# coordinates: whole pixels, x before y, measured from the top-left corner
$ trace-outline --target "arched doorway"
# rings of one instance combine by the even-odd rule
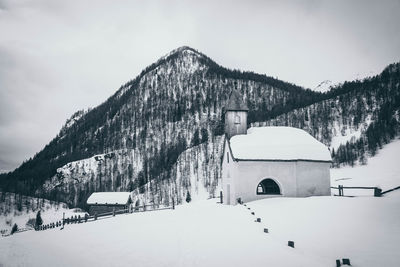
[[[281,193],[279,186],[273,179],[268,178],[263,180],[258,184],[256,191],[257,195],[280,195]]]

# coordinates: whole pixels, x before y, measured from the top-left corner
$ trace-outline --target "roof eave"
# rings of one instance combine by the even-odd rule
[[[236,161],[255,161],[276,162],[299,162],[297,161],[312,162],[328,163],[332,163],[332,160],[324,160],[306,159],[245,159],[235,158]]]
[[[248,109],[235,109],[229,108],[224,110],[226,111],[224,112],[229,111],[242,111],[247,112],[250,110]]]

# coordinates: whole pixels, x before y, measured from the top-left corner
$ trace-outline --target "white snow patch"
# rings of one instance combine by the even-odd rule
[[[324,93],[330,91],[332,87],[335,87],[336,85],[336,83],[334,83],[330,80],[325,80],[320,83],[314,88],[311,90],[318,92]]]
[[[337,122],[334,123],[335,127],[334,132],[338,134],[334,136],[333,135],[331,142],[330,148],[335,150],[339,148],[340,145],[346,145],[347,142],[355,141],[359,139],[360,138],[362,133],[365,132],[368,127],[372,121],[371,118],[371,114],[369,114],[366,118],[364,123],[362,124],[357,128],[349,126],[346,126],[344,129],[342,125],[341,127]]]

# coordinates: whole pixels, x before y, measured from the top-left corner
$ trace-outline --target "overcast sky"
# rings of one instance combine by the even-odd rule
[[[212,1],[96,1],[75,0],[62,1],[48,0],[0,0],[0,170],[11,170],[43,148],[58,132],[67,119],[77,110],[98,105],[115,92],[121,85],[138,75],[142,69],[177,47],[188,45],[204,53],[223,66],[262,73],[312,89],[325,80],[340,82],[378,73],[387,65],[400,60],[400,1]]]

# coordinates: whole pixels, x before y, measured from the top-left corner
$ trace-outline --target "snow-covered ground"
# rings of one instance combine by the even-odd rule
[[[30,231],[0,238],[0,265],[9,266],[267,266],[335,266],[335,259],[350,258],[352,266],[382,266],[389,267],[400,266],[398,247],[400,243],[400,189],[379,198],[371,196],[349,198],[345,197],[274,198],[250,202],[243,206],[228,206],[217,204],[217,199],[199,201],[179,206],[174,210],[155,211],[122,215],[87,223],[68,225],[62,231],[58,228],[40,232]],[[376,157],[369,159],[368,165],[332,170],[332,184],[367,186],[380,186],[384,190],[400,185],[399,165],[396,159],[400,150],[400,139],[382,148]],[[288,240],[296,242],[294,249],[287,246]],[[261,223],[255,222],[257,217],[261,218]],[[264,228],[268,228],[269,233],[264,233]]]
[[[400,150],[400,138],[384,146],[375,157],[368,158],[368,165],[361,165],[353,167],[343,167],[339,169],[331,169],[331,185],[334,186],[340,185],[349,186],[358,186],[379,187],[384,191],[395,187],[400,186],[400,166],[399,162]],[[344,193],[348,192],[352,195],[373,195],[372,191],[345,189]],[[333,192],[337,194],[337,190]]]
[[[64,230],[54,229],[39,232],[29,231],[0,239],[0,264],[7,266],[263,266],[267,264],[271,266],[335,266],[335,260],[341,258],[350,258],[352,266],[399,266],[397,245],[400,241],[400,213],[396,212],[400,203],[400,192],[394,192],[387,196],[380,198],[369,197],[355,198],[324,197],[296,198],[274,198],[249,203],[245,206],[228,206],[217,204],[215,199],[178,206],[176,210],[169,210],[123,215],[84,224],[67,225]],[[294,250],[286,245],[289,239],[295,242]],[[261,217],[261,223],[255,222],[256,217]],[[269,234],[264,233],[264,228],[268,228]],[[256,212],[255,217],[250,211]]]
[[[15,206],[14,194],[10,193],[5,193],[7,201],[0,203],[0,207],[2,211],[0,215],[0,230],[5,231],[5,234],[8,234],[11,230],[11,229],[15,222],[21,230],[21,228],[27,228],[26,224],[29,219],[35,219],[37,213],[40,207],[43,224],[47,224],[59,221],[63,218],[64,213],[66,218],[77,215],[76,216],[80,215],[82,218],[86,214],[79,209],[69,209],[65,203],[58,203],[49,201],[45,199],[40,199],[38,203],[36,198],[23,196],[22,206],[21,211],[18,211]],[[29,208],[26,205],[27,200],[30,203]],[[6,212],[7,209],[11,209],[10,210]]]
[[[397,245],[400,241],[400,214],[398,210],[400,202],[400,192],[396,191],[387,196],[381,198],[367,197],[352,198],[340,197],[315,197],[296,199],[290,198],[272,199],[257,201],[249,204],[256,216],[263,220],[259,227],[268,227],[270,232],[268,236],[276,242],[282,244],[290,240],[294,241],[296,249],[306,257],[313,256],[325,260],[329,263],[321,266],[333,266],[334,259],[349,258],[353,266],[400,266]]]

